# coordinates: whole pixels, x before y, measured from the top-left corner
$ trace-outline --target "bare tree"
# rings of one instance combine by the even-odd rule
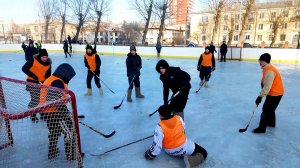
[[[229,23],[230,27],[228,27],[228,40],[227,45],[231,45],[234,33],[234,24],[235,22],[234,17],[235,16],[231,15],[230,20],[230,25]]]
[[[60,35],[60,43],[62,43],[63,37],[64,32],[65,32],[66,16],[68,0],[59,0],[56,7],[57,7],[58,13],[59,16],[62,22],[61,30]]]
[[[43,18],[45,22],[45,42],[49,41],[48,40],[48,31],[50,22],[54,16],[55,12],[55,10],[56,0],[39,0],[39,6],[41,10],[41,12],[43,16]]]
[[[78,38],[82,28],[86,20],[86,18],[90,10],[91,0],[70,0],[70,1],[69,5],[73,12],[78,18],[78,23],[76,27],[76,33],[72,40],[73,41],[78,41]]]
[[[168,11],[170,4],[171,1],[172,3],[172,0],[157,0],[156,2],[155,0],[154,6],[155,10],[154,12],[160,19],[160,24],[159,31],[157,39],[157,43],[163,41],[161,40],[162,38],[163,33],[165,26],[165,22],[168,17],[169,19],[169,15]]]
[[[201,37],[201,33],[199,32],[193,32],[192,35],[192,39],[197,41],[198,46],[200,43]]]
[[[100,24],[102,16],[110,10],[110,6],[111,2],[110,0],[92,0],[92,6],[94,13],[95,11],[96,17],[96,24],[95,31],[94,44],[96,44],[99,30],[100,26]]]
[[[128,44],[135,43],[139,38],[140,40],[141,34],[141,28],[139,27],[139,23],[135,22],[128,23],[125,21],[124,21],[121,28],[122,29],[120,37],[122,42]]]
[[[254,8],[255,2],[257,0],[246,0],[243,4],[243,5],[245,9],[245,13],[243,13],[241,17],[242,17],[241,24],[241,29],[239,35],[239,44],[241,44],[241,46],[244,40],[244,34],[246,27],[247,22],[249,17],[251,13]]]
[[[135,8],[140,14],[146,22],[145,25],[143,33],[142,41],[142,45],[145,45],[145,42],[148,30],[149,25],[151,18],[153,7],[153,0],[134,0],[134,4],[133,2]]]

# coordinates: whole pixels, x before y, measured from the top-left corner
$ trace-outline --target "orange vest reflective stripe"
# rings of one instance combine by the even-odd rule
[[[186,140],[186,137],[184,133],[184,129],[182,124],[178,116],[176,114],[174,117],[168,120],[161,120],[159,123],[159,124],[162,129],[164,136],[162,143],[163,147],[166,149],[171,149],[176,148],[184,144]]]
[[[273,65],[269,64],[269,66],[264,69],[263,70],[262,78],[262,82],[264,81],[264,77],[267,71],[273,71],[275,73],[275,77],[270,90],[268,94],[268,95],[272,96],[276,96],[283,95],[284,93],[284,88],[281,76],[279,72]]]
[[[202,59],[201,66],[212,66],[212,60],[211,62],[212,58],[212,54],[210,53],[207,54],[205,53],[202,54]]]
[[[91,71],[95,71],[96,69],[96,57],[95,59],[96,55],[96,54],[91,55],[93,56],[87,56],[89,55],[85,54],[85,57],[87,61]]]
[[[51,86],[51,85],[53,81],[58,80],[62,81],[64,85],[64,89],[66,90],[68,89],[66,84],[61,79],[57,77],[52,75],[53,76],[51,76],[44,81],[43,85],[50,86]],[[42,106],[40,105],[45,105],[47,102],[46,97],[48,92],[48,88],[41,88],[40,95],[40,104],[38,105]],[[46,108],[45,110],[42,111],[45,113],[57,112],[57,110],[55,106],[53,107]],[[64,93],[62,96],[62,99],[66,99],[67,98],[67,94]]]
[[[50,65],[44,65],[39,62],[36,58],[34,58],[32,67],[29,70],[34,74],[37,76],[39,81],[43,81],[45,80],[45,76],[47,71],[50,67]],[[27,79],[31,80],[35,80],[32,77],[28,76],[27,75]]]

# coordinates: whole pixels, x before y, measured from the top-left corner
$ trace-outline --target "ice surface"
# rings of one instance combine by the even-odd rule
[[[254,105],[255,100],[260,90],[261,70],[257,62],[250,62],[228,61],[224,63],[217,62],[216,68],[209,83],[209,88],[204,87],[196,94],[200,82],[196,68],[197,60],[193,59],[166,59],[171,66],[179,66],[190,74],[192,87],[185,111],[186,133],[189,138],[205,148],[208,152],[208,159],[199,167],[206,168],[210,167],[217,168],[295,168],[300,167],[300,113],[299,98],[300,68],[299,64],[274,63],[281,73],[285,87],[285,94],[276,112],[277,118],[276,128],[268,128],[266,134],[260,135],[254,134],[250,131],[258,126],[262,103],[257,110],[247,132],[239,134],[238,130],[246,126]],[[77,73],[68,88],[76,94],[78,113],[87,116],[81,121],[106,134],[116,130],[116,134],[112,137],[107,139],[92,131],[84,126],[80,125],[81,143],[83,152],[85,152],[84,163],[85,167],[91,168],[98,167],[105,168],[120,167],[124,168],[141,167],[160,167],[167,168],[184,167],[183,159],[170,157],[163,152],[152,161],[144,159],[144,152],[151,146],[152,138],[143,141],[114,151],[100,157],[93,156],[89,154],[100,154],[106,151],[143,138],[152,135],[158,120],[157,114],[150,118],[146,117],[145,113],[152,113],[163,103],[162,96],[162,84],[159,79],[159,75],[155,70],[157,58],[142,57],[143,65],[141,72],[141,89],[146,98],[137,100],[133,91],[133,103],[127,103],[126,99],[120,109],[114,110],[113,106],[118,105],[126,92],[128,85],[126,73],[125,56],[108,56],[100,55],[102,60],[101,73],[101,79],[107,83],[116,94],[112,94],[103,84],[104,96],[100,96],[92,80],[93,95],[88,97],[83,96],[86,91],[86,70],[83,60],[83,54],[79,53],[73,54],[72,58],[64,58],[64,53],[48,53],[53,61],[53,72],[60,63],[68,62],[73,66]],[[27,79],[25,75],[20,69],[25,62],[23,53],[0,53],[0,76],[8,77],[23,80]]]

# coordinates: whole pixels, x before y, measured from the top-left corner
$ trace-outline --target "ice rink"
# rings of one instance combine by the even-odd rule
[[[282,75],[285,88],[285,93],[276,111],[277,119],[276,128],[268,128],[265,134],[254,134],[250,131],[258,126],[262,105],[257,108],[247,132],[239,134],[238,130],[246,126],[260,90],[261,70],[258,62],[242,62],[238,61],[216,62],[216,70],[212,74],[208,88],[203,87],[198,93],[194,93],[199,87],[199,74],[196,68],[198,60],[194,59],[166,59],[171,66],[177,66],[190,74],[192,87],[185,111],[186,136],[206,149],[208,153],[207,160],[199,167],[206,168],[300,168],[300,107],[299,102],[300,64],[274,63]],[[154,112],[163,102],[162,93],[163,87],[155,68],[156,62],[160,59],[147,57],[142,57],[143,65],[140,76],[142,93],[146,95],[144,99],[136,99],[133,92],[133,102],[129,103],[125,100],[122,106],[117,110],[112,108],[120,103],[128,88],[126,72],[125,56],[108,56],[100,55],[102,61],[100,78],[117,94],[113,94],[101,83],[105,94],[101,96],[92,80],[93,95],[88,97],[84,96],[86,90],[86,78],[87,70],[84,65],[83,53],[76,53],[70,58],[64,58],[64,53],[49,53],[49,57],[53,60],[52,73],[58,65],[65,62],[70,63],[74,68],[77,74],[71,81],[68,86],[76,95],[78,114],[84,114],[85,118],[81,120],[98,130],[107,134],[115,130],[117,134],[107,139],[80,124],[80,130],[82,151],[85,153],[84,166],[88,168],[115,168],[119,167],[126,168],[153,168],[179,168],[185,166],[183,159],[170,157],[163,152],[152,161],[144,159],[144,153],[152,143],[152,138],[136,143],[101,156],[93,156],[93,154],[100,154],[117,147],[152,135],[159,118],[157,114],[150,118],[144,114]],[[17,52],[15,53],[0,53],[0,76],[22,80],[26,80],[26,75],[20,70],[25,62],[24,53]]]

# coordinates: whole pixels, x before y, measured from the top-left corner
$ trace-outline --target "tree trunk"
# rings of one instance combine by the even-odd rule
[[[297,33],[299,33],[298,36],[298,42],[297,49],[300,49],[300,32]]]
[[[62,43],[63,35],[63,33],[65,29],[65,14],[61,17],[62,19],[62,26],[60,36],[60,43]]]
[[[44,43],[47,43],[48,41],[48,34],[49,26],[50,18],[48,17],[46,18],[45,29],[45,38]]]
[[[97,42],[98,33],[100,25],[102,14],[103,13],[99,11],[95,11],[97,12],[97,17],[98,15],[97,20],[96,27],[94,40],[94,44],[98,43]]]
[[[142,43],[143,47],[145,44],[145,42],[147,34],[150,21],[152,12],[153,2],[154,1],[152,1],[148,9],[147,14],[148,17],[147,18],[145,27],[143,32]]]
[[[277,21],[274,23],[274,27],[272,28],[274,28],[273,33],[273,37],[271,42],[270,47],[273,47],[276,41],[277,34],[278,34],[279,25],[280,24],[276,23]]]
[[[242,45],[244,44],[242,44],[244,40],[243,36],[244,38],[244,33],[246,26],[247,21],[252,9],[253,4],[254,6],[255,0],[247,0],[246,10],[244,15],[243,16],[241,27],[241,30],[239,36],[239,44]]]
[[[78,40],[78,36],[79,38],[80,31],[83,25],[84,19],[83,21],[83,16],[81,13],[79,16],[79,23],[76,28],[76,33],[72,40],[73,41],[77,42]]]
[[[230,29],[228,35],[228,40],[227,44],[228,46],[231,45],[233,37],[234,31],[234,19],[235,18],[231,17],[230,24]]]
[[[164,24],[166,15],[166,10],[167,8],[165,3],[163,6],[163,13],[161,18],[161,22],[159,30],[159,33],[157,39],[157,43],[161,42],[161,38],[163,33]]]

